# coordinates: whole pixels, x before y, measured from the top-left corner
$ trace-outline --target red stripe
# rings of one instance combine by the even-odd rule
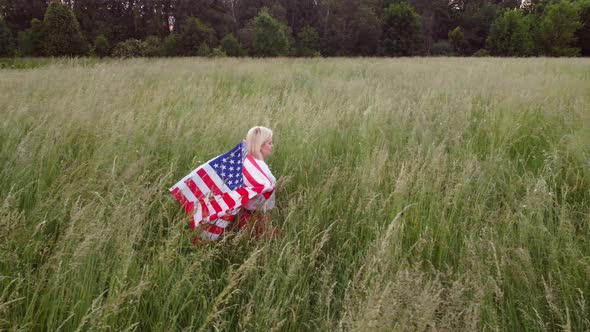
[[[264,186],[256,181],[253,176],[249,173],[245,167],[244,167],[243,171],[244,175],[246,178],[253,186],[254,187],[250,188],[258,193],[262,192],[264,188]]]
[[[185,200],[184,196],[183,196],[178,187],[175,187],[171,192],[172,195],[175,196],[175,197],[180,204],[183,205],[183,203]]]
[[[194,203],[189,201],[188,200],[183,194],[181,190],[177,187],[175,187],[171,192],[175,197],[184,209],[188,214],[192,214],[192,213],[194,209]]]
[[[222,197],[222,198],[226,204],[229,208],[230,209],[231,209],[235,206],[235,202],[234,200],[229,193],[224,193]]]
[[[250,162],[257,168],[260,173],[264,175],[269,182],[272,183],[272,181],[270,179],[257,163],[254,158],[250,155],[247,156],[247,157]]]
[[[242,197],[241,204],[244,205],[249,199],[249,195],[248,191],[244,188],[240,188],[235,191]]]
[[[230,215],[227,215],[223,217],[219,218],[226,221],[232,221],[234,217],[234,215],[232,214],[228,214]]]
[[[214,234],[219,235],[224,232],[224,228],[222,228],[218,226],[211,224],[207,224],[205,228],[205,230],[209,232]]]
[[[201,168],[197,172],[197,173],[203,180],[203,181],[212,192],[216,195],[221,195],[222,193],[215,183],[214,182],[209,176],[206,171]]]
[[[187,186],[195,196],[197,199],[201,199],[204,195],[193,180],[194,179],[190,178],[186,180],[185,183]]]
[[[214,209],[215,209],[216,213],[223,211],[223,210],[220,205],[219,205],[215,199],[213,197],[209,199],[209,201]]]
[[[201,200],[199,200],[200,206],[201,206],[202,214],[202,218],[199,222],[209,216],[210,212],[207,207],[205,203]]]

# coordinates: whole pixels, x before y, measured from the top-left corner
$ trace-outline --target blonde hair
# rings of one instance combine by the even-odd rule
[[[257,126],[250,129],[247,134],[246,139],[246,145],[248,154],[252,155],[255,159],[263,159],[261,152],[261,148],[264,143],[271,139],[273,134],[272,130],[266,127],[261,126]]]

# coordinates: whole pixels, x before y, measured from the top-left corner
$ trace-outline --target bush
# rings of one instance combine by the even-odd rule
[[[58,1],[52,1],[46,10],[43,24],[45,31],[44,35],[45,43],[45,51],[48,56],[76,56],[85,54],[87,51],[87,46],[81,33],[79,25],[70,7]]]
[[[33,56],[33,44],[31,39],[31,35],[29,30],[25,30],[18,33],[17,41],[18,45],[18,52],[19,56],[29,57]]]
[[[313,56],[319,50],[320,44],[319,35],[315,29],[310,26],[306,26],[298,33],[297,38],[297,55],[307,57]]]
[[[145,40],[146,48],[144,54],[145,56],[150,57],[161,57],[166,55],[166,51],[164,45],[159,37],[155,36],[148,36]]]
[[[114,47],[112,56],[117,57],[124,58],[135,57],[140,57],[144,56],[147,48],[147,43],[136,39],[130,39],[119,43]]]
[[[447,40],[441,40],[434,43],[431,48],[431,55],[440,56],[451,56],[455,54],[453,48],[452,44]]]
[[[449,42],[452,49],[455,53],[461,55],[465,54],[466,46],[466,45],[463,32],[461,28],[460,27],[456,27],[456,28],[450,31],[449,30],[448,36]]]
[[[31,20],[31,27],[24,31],[19,32],[18,37],[18,48],[20,56],[43,56],[44,54],[43,33],[44,29],[43,26],[43,22],[35,18]]]
[[[207,48],[216,44],[215,31],[207,25],[203,23],[198,19],[193,17],[188,17],[182,26],[178,41],[178,48],[179,54],[188,56],[201,55],[203,44],[207,45]]]
[[[0,17],[0,57],[11,57],[15,55],[14,38],[13,40],[12,32],[4,20]]]
[[[212,49],[208,56],[211,57],[227,57],[227,54],[220,48],[222,47],[220,47]]]
[[[96,37],[94,45],[95,49],[95,54],[99,57],[105,57],[110,55],[110,46],[107,38],[103,35],[100,35]]]
[[[198,51],[197,52],[197,56],[204,57],[205,57],[209,56],[211,51],[207,43],[203,42],[199,47]]]
[[[170,34],[164,39],[163,44],[163,52],[165,56],[175,56],[179,54],[178,49],[178,38],[176,34]]]
[[[590,56],[590,0],[584,0],[579,2],[578,3],[580,18],[581,26],[578,30],[576,34],[577,41],[577,45],[581,50],[581,54],[584,56]]]
[[[267,10],[262,10],[254,19],[253,49],[255,55],[264,57],[273,56],[282,56],[287,55],[289,48],[289,44],[286,32],[286,27],[273,18],[268,12]]]
[[[488,50],[484,49],[480,49],[474,53],[473,54],[474,57],[486,57],[490,56],[490,54]]]
[[[230,33],[223,38],[220,43],[221,47],[222,50],[229,56],[235,57],[238,56],[242,55],[244,53],[242,48],[240,44],[233,34]]]
[[[255,27],[254,29],[254,20],[251,20],[246,23],[244,27],[238,31],[237,39],[238,39],[244,53],[251,55],[254,53],[254,49],[253,44]]]

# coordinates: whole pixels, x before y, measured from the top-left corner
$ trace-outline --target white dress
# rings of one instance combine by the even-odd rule
[[[275,207],[275,192],[273,191],[272,195],[267,199],[261,194],[254,197],[247,202],[244,206],[245,209],[253,211],[253,210],[257,210],[265,212]],[[265,160],[256,159],[256,163],[259,165],[262,170],[268,177],[274,186],[276,183],[276,179],[273,175],[268,166],[264,161]]]

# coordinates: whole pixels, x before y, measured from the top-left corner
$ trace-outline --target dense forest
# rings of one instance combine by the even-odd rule
[[[590,56],[590,0],[409,0],[405,1],[387,0],[62,0],[0,0],[0,57],[61,56],[227,56],[381,56],[449,55],[468,56]]]

